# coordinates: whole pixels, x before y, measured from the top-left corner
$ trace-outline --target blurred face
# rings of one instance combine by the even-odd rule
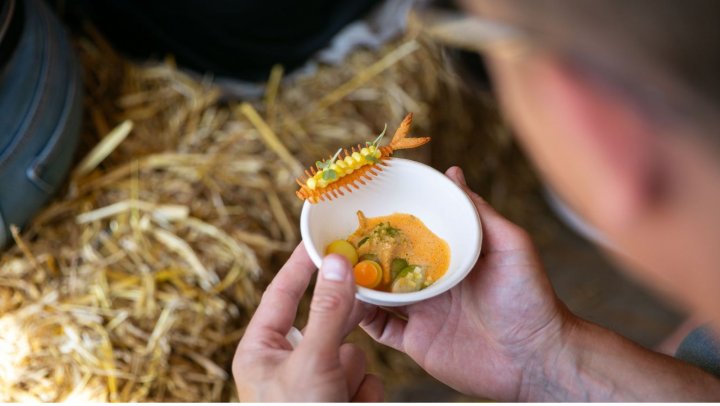
[[[562,58],[540,50],[532,50],[514,59],[488,54],[489,67],[506,116],[515,128],[518,138],[546,181],[567,203],[606,237],[616,249],[613,254],[638,277],[703,317],[720,321],[720,295],[716,293],[720,284],[720,167],[717,153],[698,137],[677,127],[670,128],[645,116],[618,92],[573,71],[562,63]],[[483,1],[467,0],[465,5],[469,12],[492,20],[510,11],[487,6]]]
[[[625,201],[618,201],[622,196],[608,195],[615,173],[608,173],[603,156],[593,153],[595,140],[583,134],[589,127],[599,124],[585,119],[576,111],[577,100],[567,98],[568,89],[561,76],[568,72],[558,72],[558,66],[553,56],[541,51],[530,49],[520,54],[508,57],[490,52],[484,54],[492,75],[494,86],[506,116],[516,131],[516,136],[547,182],[573,208],[595,225],[604,224],[614,213],[603,213],[621,209],[612,207],[627,205]],[[510,12],[503,7],[496,7],[494,2],[465,0],[464,2],[470,13],[491,20],[501,19]],[[616,149],[616,153],[631,153],[629,144]],[[609,125],[599,131],[608,132],[614,131]],[[601,125],[610,124],[603,120],[597,120]],[[643,147],[632,145],[635,149]]]

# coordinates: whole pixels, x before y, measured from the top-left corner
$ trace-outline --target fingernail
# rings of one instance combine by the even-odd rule
[[[349,266],[346,260],[340,257],[333,255],[324,258],[321,268],[321,271],[324,279],[331,281],[341,281],[345,280],[348,276],[349,272]]]

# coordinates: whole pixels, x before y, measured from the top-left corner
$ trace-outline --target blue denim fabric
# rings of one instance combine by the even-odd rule
[[[24,226],[52,195],[65,178],[70,167],[79,136],[82,110],[82,93],[81,72],[67,34],[61,24],[41,0],[20,0],[19,4],[23,7],[25,22],[22,35],[14,53],[0,72],[0,248],[8,241],[10,224]]]
[[[707,327],[701,327],[692,331],[681,343],[676,352],[676,358],[680,359],[695,365],[703,369],[707,372],[720,377],[720,341],[712,331]]]

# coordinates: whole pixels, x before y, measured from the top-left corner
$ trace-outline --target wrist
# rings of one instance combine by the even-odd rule
[[[583,357],[582,350],[585,346],[583,343],[587,338],[588,323],[566,310],[560,319],[558,328],[546,337],[545,342],[530,358],[526,366],[523,370],[521,382],[518,394],[518,401],[531,402],[559,400],[566,397],[557,395],[567,394],[568,389],[572,390],[571,381],[577,378]]]

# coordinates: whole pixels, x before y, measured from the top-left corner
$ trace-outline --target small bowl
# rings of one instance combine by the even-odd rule
[[[320,267],[326,246],[334,240],[345,239],[358,228],[356,212],[361,209],[367,217],[387,216],[397,212],[415,215],[433,232],[448,243],[450,250],[450,265],[445,275],[428,287],[418,292],[408,293],[389,293],[358,287],[357,298],[362,301],[381,306],[402,306],[418,302],[442,294],[463,280],[474,266],[481,252],[482,230],[478,214],[472,202],[463,190],[442,173],[426,165],[406,159],[393,158],[382,172],[371,181],[350,193],[333,200],[312,204],[305,202],[302,210],[300,222],[301,233],[307,252],[316,266]]]

